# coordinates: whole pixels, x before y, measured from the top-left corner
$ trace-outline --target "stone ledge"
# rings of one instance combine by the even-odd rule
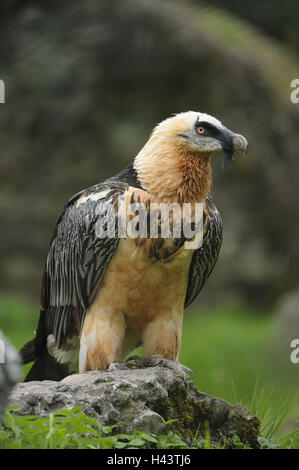
[[[36,415],[45,416],[60,409],[70,409],[76,406],[81,406],[84,413],[93,416],[99,416],[102,425],[108,425],[117,424],[116,431],[128,433],[138,430],[159,434],[164,433],[168,428],[165,421],[174,420],[170,425],[172,430],[190,443],[196,432],[199,438],[204,437],[208,423],[212,443],[216,444],[231,439],[236,433],[243,443],[255,448],[259,446],[257,439],[259,434],[260,420],[241,405],[233,405],[221,399],[213,397],[199,391],[191,380],[182,377],[172,370],[162,367],[152,367],[150,368],[91,372],[71,375],[59,382],[49,381],[20,383],[15,386],[10,396],[8,405],[21,407],[12,412],[19,415]]]

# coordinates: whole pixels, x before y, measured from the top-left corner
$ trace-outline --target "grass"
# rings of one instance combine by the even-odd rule
[[[262,419],[262,432],[261,445],[269,446],[269,441],[283,448],[299,448],[299,437],[298,418],[299,414],[298,377],[299,365],[291,364],[288,354],[274,352],[272,342],[274,323],[273,314],[265,312],[252,312],[245,308],[227,306],[211,310],[191,311],[185,313],[180,361],[194,371],[196,384],[200,390],[231,402],[243,404]],[[156,448],[188,448],[187,444],[182,442],[179,437],[170,432],[163,436],[140,434],[115,436],[112,429],[100,428],[96,422],[92,422],[78,411],[62,415],[53,414],[49,418],[19,417],[10,413],[6,415],[6,428],[0,432],[0,445],[32,447],[39,446],[61,446],[79,448],[91,446],[102,449],[108,444],[111,448],[152,446]],[[38,321],[38,305],[19,297],[0,295],[0,328],[18,349],[26,341],[32,337]],[[205,440],[197,440],[195,435],[193,446],[201,448],[212,448],[207,435]],[[235,447],[239,437],[235,436]]]
[[[102,426],[98,419],[87,416],[77,407],[70,410],[60,410],[45,417],[33,416],[18,416],[14,414],[14,406],[6,411],[4,424],[0,428],[0,449],[104,449],[217,449],[234,448],[251,449],[240,441],[237,435],[219,445],[212,444],[208,430],[204,439],[200,439],[195,435],[191,444],[187,444],[176,434],[170,431],[165,434],[159,435],[138,431],[131,434],[115,433],[114,426]],[[276,441],[271,441],[265,437],[258,437],[261,448],[298,448],[299,432],[295,430]]]
[[[156,448],[175,449],[188,448],[187,444],[181,440],[181,438],[170,431],[167,434],[158,436],[153,434],[136,431],[132,435],[124,434],[115,434],[113,431],[114,426],[110,426],[102,427],[98,419],[86,416],[78,407],[71,410],[61,410],[44,418],[33,416],[18,416],[7,410],[5,417],[5,425],[0,432],[0,448],[23,449],[33,448],[38,449],[56,449],[60,448],[93,449]]]
[[[267,410],[286,409],[286,402],[289,408],[279,426],[275,426],[275,433],[288,431],[295,426],[299,416],[299,366],[291,363],[289,354],[291,350],[286,352],[273,345],[273,336],[275,324],[273,315],[263,312],[253,312],[232,306],[210,311],[204,311],[199,315],[196,311],[185,315],[181,354],[180,358],[181,362],[191,368],[195,374],[195,381],[199,389],[205,392],[222,398],[232,403],[241,403],[266,421],[268,420]]]

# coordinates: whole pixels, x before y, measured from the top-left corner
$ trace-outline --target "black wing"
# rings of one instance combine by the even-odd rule
[[[222,232],[223,226],[221,216],[212,202],[210,196],[206,199],[206,205],[207,213],[205,217],[204,224],[205,226],[202,246],[194,252],[190,266],[187,291],[185,301],[185,308],[190,305],[197,296],[201,290],[212,271],[218,258],[219,253],[222,242]]]
[[[110,205],[110,209],[117,196],[123,193],[129,185],[123,182],[108,180],[74,196],[66,205],[64,211],[57,224],[50,246],[47,258],[42,287],[41,314],[36,337],[36,357],[43,346],[48,334],[53,334],[58,348],[65,343],[68,338],[79,334],[86,310],[95,297],[107,266],[115,253],[118,245],[118,238],[99,237],[97,231],[99,218],[106,215]],[[117,236],[117,225],[115,234]]]

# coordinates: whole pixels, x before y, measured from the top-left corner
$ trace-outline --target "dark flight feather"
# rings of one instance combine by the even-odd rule
[[[204,218],[204,233],[202,246],[194,252],[190,266],[187,291],[185,301],[185,308],[190,305],[200,292],[212,271],[217,261],[222,242],[222,237],[223,225],[221,217],[214,204],[212,202],[210,194],[206,200],[206,205],[208,213]]]

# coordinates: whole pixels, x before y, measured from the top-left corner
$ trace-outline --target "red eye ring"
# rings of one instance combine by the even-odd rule
[[[200,135],[204,135],[206,133],[206,129],[204,127],[198,126],[200,127],[196,127],[196,133]]]

